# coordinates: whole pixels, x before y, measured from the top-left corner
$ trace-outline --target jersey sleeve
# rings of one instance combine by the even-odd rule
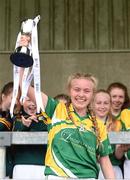
[[[45,111],[47,115],[48,115],[51,119],[53,115],[56,107],[59,102],[55,100],[52,98],[48,97],[48,100],[47,105]]]
[[[123,126],[123,130],[128,131],[130,131],[130,109],[124,109],[121,113],[121,119]]]

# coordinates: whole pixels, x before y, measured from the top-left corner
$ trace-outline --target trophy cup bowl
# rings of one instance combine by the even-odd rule
[[[33,59],[31,55],[30,50],[28,47],[22,46],[20,46],[16,48],[15,52],[11,54],[10,58],[11,62],[17,66],[22,67],[26,67],[24,68],[31,67],[33,64]]]
[[[14,53],[11,54],[10,58],[11,62],[17,66],[22,67],[26,67],[24,68],[31,67],[33,64],[33,60],[32,55],[28,46],[27,46],[20,44],[20,43],[19,41],[19,46],[17,46],[14,52]],[[34,28],[35,23],[33,19],[29,19],[27,20],[22,22],[21,29],[21,36],[20,34],[19,40],[20,42],[20,37],[23,35],[30,39],[31,42],[31,37],[33,26]],[[39,15],[38,17],[40,18]],[[17,39],[18,41],[18,38]],[[29,41],[28,42],[29,44]]]

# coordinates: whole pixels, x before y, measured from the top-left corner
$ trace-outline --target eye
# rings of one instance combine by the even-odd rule
[[[95,103],[99,105],[102,103],[99,101],[97,102]]]
[[[77,92],[81,91],[80,90],[80,88],[74,88],[73,90]]]
[[[104,104],[106,104],[107,105],[111,103],[109,102],[104,102]]]
[[[84,92],[86,93],[90,93],[92,91],[88,89],[85,89]]]
[[[116,95],[113,95],[112,98],[116,98]]]
[[[123,96],[119,96],[119,98],[123,99],[124,97]]]

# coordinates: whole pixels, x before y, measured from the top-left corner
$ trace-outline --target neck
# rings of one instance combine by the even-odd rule
[[[79,110],[75,109],[76,113],[80,116],[82,117],[86,116],[86,108],[85,110],[81,109],[77,109]]]
[[[111,110],[113,116],[116,116],[120,114],[121,110]]]
[[[101,120],[105,123],[107,119],[107,116],[102,117],[98,116],[96,116],[97,118]]]

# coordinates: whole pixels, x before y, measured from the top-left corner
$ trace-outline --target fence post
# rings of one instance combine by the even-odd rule
[[[0,147],[0,179],[5,178],[6,174],[6,147]]]
[[[9,132],[0,132],[0,179],[4,179],[6,176],[6,146],[10,146],[11,144],[12,134]]]

